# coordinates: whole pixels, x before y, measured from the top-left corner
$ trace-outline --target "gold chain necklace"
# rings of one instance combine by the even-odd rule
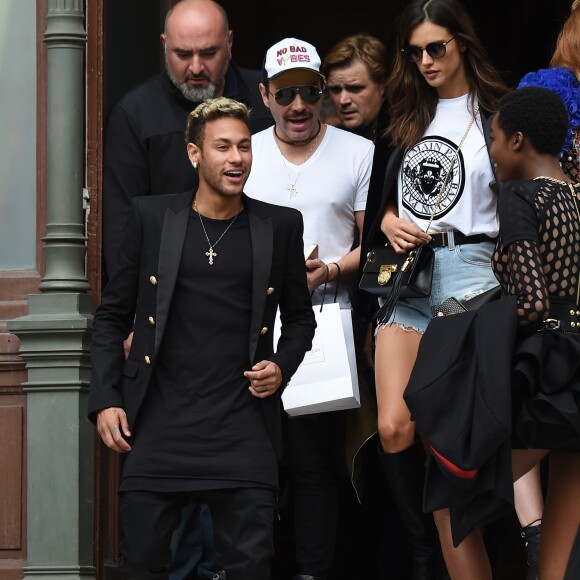
[[[542,179],[568,187],[569,183],[569,182],[555,178],[547,176],[538,176],[533,179],[535,180],[540,180]]]
[[[459,155],[460,150],[463,145],[472,126],[478,114],[480,108],[478,103],[473,112],[459,144],[456,149],[448,170],[446,173],[444,180],[441,185],[436,199],[433,208],[428,224],[424,231],[427,233],[430,228],[441,203],[443,194],[455,163]]]
[[[286,188],[289,192],[290,198],[294,198],[298,193],[296,186],[298,180],[301,174],[304,165],[312,155],[317,145],[320,135],[320,128],[311,145],[309,149],[305,158],[300,165],[296,177],[293,182],[290,174],[289,167],[287,163],[284,155],[276,138],[278,137],[275,131],[275,127],[274,126],[275,139],[274,139],[277,145],[290,182],[290,186]]]
[[[206,239],[209,247],[209,251],[204,254],[208,257],[209,266],[213,265],[215,256],[217,258],[217,253],[213,250],[221,240],[232,226],[241,212],[243,208],[243,204],[241,202],[238,211],[232,219],[226,228],[216,241],[212,244],[209,238],[200,213],[197,208],[196,200],[194,199],[193,203],[193,207],[198,216]]]

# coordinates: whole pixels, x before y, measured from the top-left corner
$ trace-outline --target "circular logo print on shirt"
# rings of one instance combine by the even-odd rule
[[[429,136],[420,141],[404,155],[402,170],[402,203],[412,214],[421,219],[430,219],[439,197],[440,191],[456,153],[457,145],[443,137]],[[447,214],[457,203],[464,189],[465,179],[464,163],[461,151],[459,152],[440,198],[438,207],[435,213],[435,220]]]

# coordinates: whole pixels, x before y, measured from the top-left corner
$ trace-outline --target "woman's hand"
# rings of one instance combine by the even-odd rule
[[[393,210],[387,210],[381,222],[381,230],[387,237],[390,243],[397,253],[404,253],[410,250],[416,246],[426,244],[430,242],[431,236],[426,233],[413,223],[403,218],[399,218]]]

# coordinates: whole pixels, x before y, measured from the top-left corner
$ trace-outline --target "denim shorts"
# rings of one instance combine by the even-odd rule
[[[433,315],[433,309],[450,297],[454,297],[460,300],[466,300],[499,284],[491,267],[491,259],[494,248],[494,243],[485,241],[479,243],[458,245],[453,248],[445,247],[439,247],[433,248],[435,257],[431,294],[429,298],[400,298],[392,315],[385,324],[378,327],[377,332],[386,325],[393,323],[404,328],[414,329],[420,333],[424,332]],[[382,305],[383,300],[379,298],[379,304]]]

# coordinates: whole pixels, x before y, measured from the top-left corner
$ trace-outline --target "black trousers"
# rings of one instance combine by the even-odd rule
[[[121,494],[120,523],[123,538],[121,542],[119,567],[125,580],[167,580],[171,557],[171,539],[173,533],[180,523],[183,507],[189,503],[203,503],[208,505],[212,516],[214,553],[210,559],[214,564],[214,571],[198,570],[198,576],[205,579],[226,578],[230,580],[269,580],[270,561],[274,554],[273,531],[276,502],[276,491],[264,488],[236,488],[198,492],[163,493],[140,491],[126,491]],[[218,573],[225,570],[225,576]]]
[[[339,512],[338,476],[340,471],[338,458],[344,457],[343,432],[344,414],[339,411],[301,416],[287,420],[290,466],[294,487],[294,508],[296,557],[299,573],[323,577],[328,575],[334,558]]]
[[[169,580],[192,580],[204,575],[199,570],[213,571],[214,567],[211,560],[214,556],[213,537],[213,528],[209,508],[204,504],[189,504],[183,508],[180,526],[173,532],[171,546],[172,560],[169,572]]]

